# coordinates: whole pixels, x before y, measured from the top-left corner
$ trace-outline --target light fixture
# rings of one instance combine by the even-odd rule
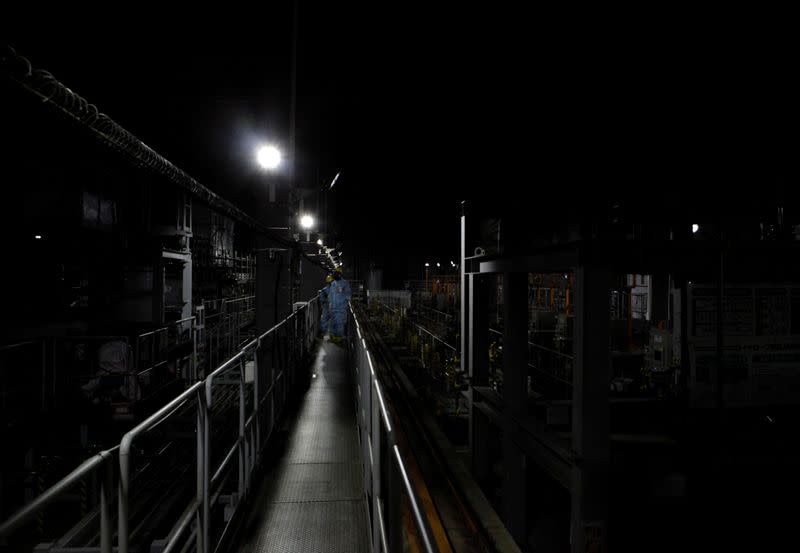
[[[274,145],[265,145],[260,147],[257,153],[257,159],[262,168],[269,170],[277,168],[280,164],[281,160],[281,153]]]
[[[307,230],[313,227],[314,223],[314,219],[310,214],[305,214],[300,217],[300,224],[302,228]]]
[[[427,261],[425,264],[425,267],[429,267],[430,265],[429,261],[428,263]]]
[[[692,224],[692,233],[695,234],[699,231],[699,227],[700,228],[698,224]]]
[[[437,268],[440,268],[441,266],[439,262],[436,263]]]
[[[38,235],[38,234],[33,237],[37,240],[41,240],[42,239],[42,235]]]
[[[323,246],[323,242],[322,239],[319,239],[318,238],[317,243],[319,246]]]

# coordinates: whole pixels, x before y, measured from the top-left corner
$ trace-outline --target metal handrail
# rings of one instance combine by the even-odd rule
[[[40,340],[30,340],[17,343],[0,345],[0,351],[4,351],[13,349],[27,345],[40,344]]]
[[[37,513],[51,504],[93,472],[103,466],[107,469],[106,478],[101,478],[100,509],[101,520],[100,549],[101,553],[111,553],[111,522],[110,505],[111,489],[113,485],[111,472],[113,468],[112,461],[115,453],[119,450],[121,446],[116,446],[110,449],[102,451],[86,460],[70,473],[22,508],[0,525],[0,537],[9,535],[34,517]]]
[[[363,467],[365,474],[365,482],[372,482],[373,517],[373,525],[377,525],[373,534],[373,551],[388,551],[385,517],[382,509],[380,480],[383,476],[380,463],[381,457],[381,436],[376,427],[382,423],[385,428],[387,445],[394,463],[398,468],[403,486],[409,499],[415,524],[419,532],[425,553],[433,553],[437,551],[421,507],[421,501],[409,478],[406,463],[397,443],[397,428],[393,422],[385,401],[379,376],[375,370],[371,353],[361,332],[361,327],[351,301],[349,306],[357,336],[352,336],[359,361],[356,366],[359,380],[357,391],[357,398],[359,405],[359,429],[364,435],[361,440],[364,451]]]
[[[197,471],[196,496],[173,527],[164,545],[167,551],[172,550],[194,516],[197,523],[196,548],[199,553],[210,553],[213,549],[209,539],[209,523],[212,486],[219,483],[225,469],[239,450],[239,497],[244,497],[249,492],[251,476],[258,464],[262,454],[259,415],[263,401],[281,391],[285,402],[294,373],[286,375],[288,370],[297,366],[283,367],[272,374],[274,381],[263,394],[259,394],[259,372],[257,368],[257,353],[263,342],[293,319],[305,314],[307,325],[303,328],[297,324],[289,327],[289,339],[295,339],[298,357],[290,356],[294,362],[308,352],[318,331],[317,302],[318,297],[314,297],[304,306],[289,315],[280,322],[243,346],[237,353],[214,370],[204,379],[195,383],[123,436],[119,445],[99,453],[84,462],[72,472],[0,525],[0,537],[10,534],[92,472],[104,465],[107,470],[105,478],[101,478],[100,497],[101,530],[100,553],[112,553],[111,510],[110,503],[114,486],[112,458],[117,454],[119,458],[118,501],[118,553],[129,552],[130,526],[129,498],[130,494],[132,445],[137,438],[156,427],[182,408],[188,402],[196,397],[197,437]],[[239,371],[239,436],[211,476],[210,457],[210,426],[213,380],[238,365]],[[247,416],[246,390],[244,362],[250,355],[255,364],[251,413]],[[195,317],[177,321],[185,322]]]
[[[174,411],[176,406],[197,395],[197,427],[198,453],[197,498],[193,512],[197,515],[197,552],[210,552],[209,534],[210,488],[233,458],[232,450],[240,450],[240,493],[246,493],[248,486],[244,481],[248,480],[257,463],[256,457],[260,451],[258,444],[247,444],[247,435],[257,418],[261,402],[254,396],[253,414],[248,419],[245,415],[244,359],[252,352],[253,362],[257,363],[256,350],[261,347],[261,342],[277,331],[281,327],[306,309],[310,309],[317,298],[312,298],[306,306],[290,314],[280,322],[246,344],[235,354],[206,376],[205,380],[199,381],[153,415],[130,431],[123,437],[120,450],[119,529],[119,553],[129,552],[128,503],[130,480],[130,449],[134,439],[154,426]],[[240,372],[239,400],[240,410],[239,438],[211,475],[210,458],[210,417],[213,404],[213,383],[215,378],[238,365]],[[258,395],[258,368],[254,372],[254,395]],[[171,536],[173,541],[178,539],[180,532],[176,532]],[[275,388],[271,386],[264,395],[272,394]],[[172,540],[164,546],[172,547]],[[315,331],[313,326],[306,332]],[[184,517],[192,517],[186,513]]]
[[[567,354],[529,341],[528,345],[541,350],[563,357],[567,359],[574,360],[574,355]],[[496,334],[502,336],[503,332],[500,331],[493,328],[489,328],[489,331]]]

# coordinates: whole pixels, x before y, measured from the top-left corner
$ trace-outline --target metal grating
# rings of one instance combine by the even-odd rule
[[[354,415],[348,422],[320,419],[318,420],[305,420],[300,422],[290,438],[285,455],[285,462],[296,463],[331,463],[358,462],[360,454]]]
[[[273,503],[265,514],[253,551],[260,553],[366,553],[371,549],[367,539],[364,500],[354,501],[310,502],[302,503]]]
[[[304,553],[366,552],[370,550],[366,502],[363,489],[360,453],[351,379],[347,372],[347,360],[344,350],[332,344],[324,343],[317,354],[313,370],[316,376],[301,402],[295,419],[291,424],[285,450],[277,465],[266,477],[260,496],[254,503],[253,522],[244,541],[236,550],[248,552],[281,552]]]
[[[271,486],[271,491],[268,501],[277,503],[284,502],[306,502],[356,500],[362,499],[364,495],[361,480],[361,465],[357,463],[313,463],[311,464],[285,464],[276,470]]]

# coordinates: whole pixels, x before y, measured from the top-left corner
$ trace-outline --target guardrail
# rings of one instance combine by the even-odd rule
[[[169,419],[194,407],[196,432],[196,477],[194,498],[176,522],[165,539],[156,541],[164,553],[178,549],[192,521],[196,521],[195,532],[196,552],[209,553],[224,539],[242,501],[249,495],[252,474],[259,464],[265,446],[293,388],[300,380],[302,367],[318,333],[319,303],[317,296],[276,325],[248,343],[236,354],[124,435],[119,445],[95,455],[0,525],[0,538],[11,535],[41,510],[50,505],[76,484],[95,471],[106,468],[100,488],[100,553],[112,553],[111,505],[113,490],[113,459],[119,458],[118,494],[118,535],[116,551],[126,553],[130,551],[131,523],[130,505],[135,491],[132,467],[135,456],[134,444],[140,438]],[[211,434],[215,410],[215,385],[235,386],[238,410],[238,433],[230,446],[219,455],[212,456]],[[225,527],[215,536],[211,536],[210,515],[222,493],[231,491]],[[235,492],[226,488],[226,472],[233,459],[239,457]],[[259,358],[266,359],[262,348],[273,355],[265,367],[259,368]],[[221,459],[213,464],[212,459]]]
[[[388,410],[379,376],[376,372],[372,357],[357,316],[351,303],[349,313],[351,320],[348,326],[350,350],[355,371],[358,423],[361,441],[364,486],[371,504],[372,552],[376,553],[401,551],[403,546],[387,536],[387,529],[396,531],[403,526],[399,489],[391,483],[398,479],[407,495],[423,550],[427,553],[437,552],[432,535],[422,511],[420,499],[410,480],[406,462],[397,442],[398,429]]]

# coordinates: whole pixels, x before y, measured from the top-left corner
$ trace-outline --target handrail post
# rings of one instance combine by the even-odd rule
[[[112,553],[111,509],[112,489],[114,484],[113,479],[113,466],[111,458],[107,458],[105,461],[100,481],[100,549],[101,553]]]
[[[254,411],[254,427],[255,439],[253,444],[254,450],[254,456],[253,466],[257,465],[259,460],[261,439],[260,430],[260,400],[259,396],[260,390],[260,381],[258,359],[259,351],[261,347],[261,339],[259,338],[253,352],[254,392],[253,391]]]
[[[196,548],[198,553],[205,553],[205,548],[204,538],[205,536],[206,507],[205,500],[205,477],[206,473],[204,464],[205,460],[204,450],[205,419],[206,416],[203,389],[199,388],[197,392],[196,421],[196,439],[197,443],[196,454],[196,499],[198,507],[196,514],[196,523],[197,527],[196,536]]]
[[[238,499],[241,501],[244,497],[246,488],[245,481],[247,469],[245,455],[245,421],[246,417],[245,378],[245,365],[243,356],[239,364],[240,371],[239,386],[239,429],[238,433],[239,441],[239,472],[238,487],[239,495]]]
[[[205,401],[200,403],[200,408],[204,411],[203,422],[203,426],[202,469],[202,507],[203,525],[202,523],[203,544],[206,549],[205,553],[210,549],[209,545],[210,503],[210,443],[212,403],[212,386],[213,378],[209,377],[206,381],[206,396]]]
[[[120,471],[118,495],[118,549],[119,553],[128,553],[129,544],[128,543],[129,534],[128,519],[129,514],[128,509],[129,479],[130,463],[128,449],[125,445],[125,438],[123,438],[123,445],[120,449],[119,457]]]

